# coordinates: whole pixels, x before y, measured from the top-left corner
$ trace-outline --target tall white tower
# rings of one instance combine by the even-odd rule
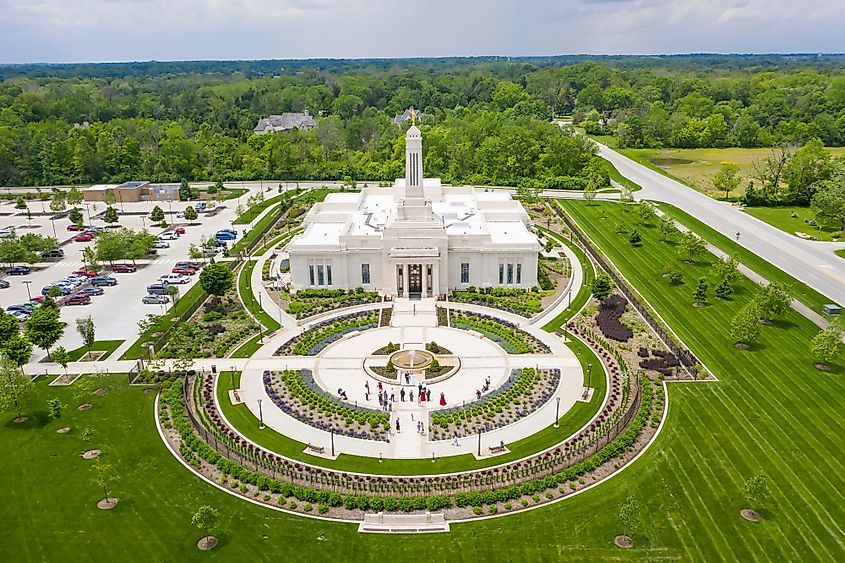
[[[420,130],[413,124],[408,130],[406,136],[406,156],[405,193],[406,199],[423,199],[422,139]]]

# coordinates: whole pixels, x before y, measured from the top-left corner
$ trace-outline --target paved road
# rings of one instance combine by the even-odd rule
[[[841,243],[825,243],[805,241],[771,226],[723,202],[717,201],[642,165],[599,143],[599,155],[612,163],[622,175],[639,184],[643,189],[633,194],[638,199],[649,199],[669,203],[694,216],[729,238],[736,240],[736,233],[740,233],[739,244],[770,262],[804,283],[840,304],[845,304],[845,261],[833,254],[833,249],[845,246]]]

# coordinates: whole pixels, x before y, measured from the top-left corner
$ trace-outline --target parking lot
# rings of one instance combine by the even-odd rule
[[[183,211],[191,202],[173,202],[171,220],[171,206],[164,202],[157,203],[165,211],[169,225],[184,227],[186,232],[176,240],[169,240],[170,247],[158,249],[158,254],[154,259],[137,261],[138,270],[133,273],[111,273],[107,264],[101,265],[101,272],[116,278],[119,285],[104,288],[104,294],[91,297],[91,303],[86,305],[70,305],[61,307],[61,317],[68,325],[59,344],[69,350],[82,346],[82,341],[76,330],[75,319],[91,315],[95,323],[97,340],[127,340],[116,352],[115,358],[133,343],[138,335],[138,322],[148,314],[162,314],[170,305],[142,304],[141,299],[147,294],[146,287],[157,282],[160,276],[170,273],[176,262],[189,260],[189,248],[192,243],[199,246],[202,238],[213,237],[217,230],[232,227],[238,200],[219,202],[218,208],[225,207],[213,215],[202,213],[192,226],[185,219],[176,219],[175,214]],[[41,294],[41,289],[83,268],[82,250],[94,242],[71,242],[61,246],[65,254],[62,260],[33,264],[31,274],[20,276],[3,276],[10,284],[10,288],[0,289],[0,306],[4,307],[29,301],[25,281],[29,281],[29,289],[33,297]],[[0,228],[14,227],[19,235],[30,232],[53,237],[53,222],[60,244],[79,233],[66,230],[71,221],[65,218],[51,222],[49,216],[33,215],[31,223],[35,228],[29,229],[26,214],[19,215],[12,202],[4,202],[0,207]],[[148,215],[156,202],[123,203],[123,211],[118,224],[137,231],[145,226],[152,234],[159,235],[163,230],[149,221]],[[179,284],[180,295],[184,295],[197,281],[199,275],[194,275],[188,284]],[[105,204],[97,203],[95,209],[90,209],[92,218],[105,209]],[[33,214],[41,212],[40,202],[28,202]],[[38,361],[46,355],[41,349],[35,349],[32,361]],[[102,219],[94,218],[90,226],[106,226]],[[83,204],[81,208],[88,226],[88,216]],[[238,238],[246,226],[238,226]],[[241,199],[243,203],[250,194],[245,194]]]

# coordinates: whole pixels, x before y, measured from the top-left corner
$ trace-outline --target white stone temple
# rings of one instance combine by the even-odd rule
[[[404,179],[397,179],[392,188],[364,188],[360,192],[332,193],[321,203],[314,205],[304,219],[304,232],[295,237],[288,247],[293,290],[309,288],[362,288],[396,297],[419,298],[437,296],[470,286],[528,288],[536,285],[540,244],[530,229],[531,221],[523,206],[503,190],[442,186],[439,178],[423,178],[422,134],[414,123],[406,133],[406,170]]]

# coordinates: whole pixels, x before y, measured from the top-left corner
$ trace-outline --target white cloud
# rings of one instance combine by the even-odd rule
[[[748,52],[842,51],[839,26],[845,19],[845,2],[826,0],[538,0],[167,0],[0,0],[0,62],[232,58],[382,57],[465,55],[534,55],[571,53]]]

